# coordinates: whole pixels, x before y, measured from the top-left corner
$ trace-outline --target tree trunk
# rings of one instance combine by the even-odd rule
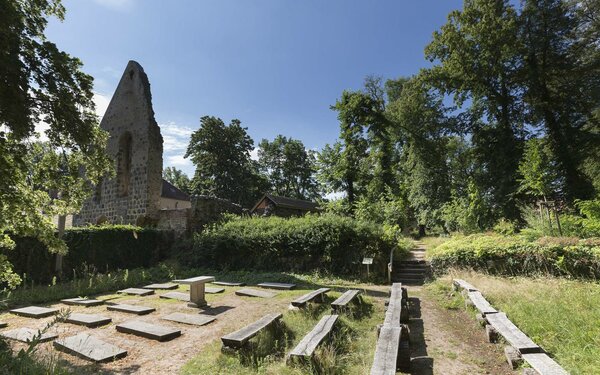
[[[64,234],[66,223],[66,215],[59,215],[58,218],[58,238],[61,240]],[[58,275],[60,277],[62,276],[63,266],[63,255],[59,254],[56,254],[55,271]]]

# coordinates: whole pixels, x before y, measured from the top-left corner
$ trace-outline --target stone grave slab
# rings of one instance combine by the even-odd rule
[[[0,321],[0,328],[4,328],[8,326],[8,324],[9,323],[5,322]]]
[[[271,292],[260,290],[249,288],[242,288],[244,289],[237,290],[234,294],[241,296],[257,297],[266,298],[271,298],[275,296],[277,294]]]
[[[169,290],[176,289],[178,288],[178,284],[172,283],[156,283],[158,284],[153,284],[147,285],[143,287],[144,289],[161,290]]]
[[[6,338],[15,340],[23,342],[28,342],[32,341],[34,337],[39,334],[39,330],[35,329],[25,328],[20,328],[16,329],[2,332],[0,335]],[[53,340],[57,338],[58,334],[48,333],[47,332],[42,334],[39,338],[39,342],[44,342]]]
[[[77,335],[54,341],[54,346],[58,349],[95,362],[108,362],[127,356],[127,351],[89,335],[84,333],[81,333]]]
[[[168,315],[161,318],[162,319],[185,324],[201,326],[210,323],[217,319],[213,316],[198,314],[188,314],[180,313],[176,312]]]
[[[148,314],[155,311],[155,309],[154,308],[135,305],[121,304],[117,304],[113,305],[110,305],[106,307],[110,311],[116,311],[128,313],[131,313],[139,315],[143,315]]]
[[[55,314],[60,310],[53,308],[49,308],[34,306],[31,306],[22,308],[10,310],[11,313],[22,316],[34,318],[41,318],[50,316]]]
[[[139,321],[127,321],[116,326],[117,331],[124,333],[127,333],[159,341],[167,341],[175,338],[181,335],[181,331],[173,328]]]
[[[128,288],[126,289],[120,290],[116,293],[124,294],[140,296],[144,296],[154,294],[153,290],[138,288]]]
[[[68,305],[75,305],[88,307],[101,305],[105,302],[101,300],[82,298],[72,298],[68,299],[62,299],[61,302]]]
[[[188,293],[176,292],[169,292],[161,295],[160,294],[160,298],[169,299],[174,299],[182,301],[189,302],[190,298],[189,294]]]
[[[211,294],[215,294],[224,292],[225,289],[224,288],[220,288],[206,287],[205,290],[205,292]]]
[[[256,284],[260,287],[272,289],[286,290],[290,290],[294,288],[295,288],[296,284],[287,283],[269,282],[263,282],[265,283]]]
[[[212,284],[223,286],[244,286],[247,284],[243,283],[234,282],[218,281],[214,281],[216,282],[212,282]]]
[[[66,320],[67,323],[86,326],[91,328],[101,326],[109,323],[113,320],[107,317],[95,314],[71,313]]]

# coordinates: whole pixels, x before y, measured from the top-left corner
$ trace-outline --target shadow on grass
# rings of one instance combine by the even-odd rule
[[[277,321],[253,338],[243,347],[237,351],[237,355],[240,362],[243,366],[257,368],[270,359],[274,360],[281,358],[285,355],[285,351],[292,343],[295,338],[294,332],[290,330],[283,321]]]
[[[218,315],[235,308],[235,306],[231,306],[223,305],[222,306],[210,307],[202,310],[201,313],[204,314],[214,316]]]

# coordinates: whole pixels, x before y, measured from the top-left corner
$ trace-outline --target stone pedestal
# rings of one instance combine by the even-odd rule
[[[190,285],[190,301],[188,304],[189,307],[204,307],[208,305],[205,298],[205,284],[216,280],[211,276],[199,276],[197,277],[180,280],[174,280],[174,282],[182,284],[186,284]]]

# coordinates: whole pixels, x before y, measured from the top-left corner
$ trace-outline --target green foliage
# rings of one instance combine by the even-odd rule
[[[407,216],[407,203],[405,199],[396,196],[389,191],[385,194],[381,194],[377,200],[374,200],[363,197],[356,202],[356,206],[354,214],[356,219],[359,220],[381,224],[396,225],[402,228],[407,228],[409,220]]]
[[[542,197],[545,199],[556,193],[561,188],[557,186],[558,180],[558,175],[556,171],[556,165],[553,160],[553,155],[543,139],[533,138],[526,142],[522,159],[520,161],[518,170],[522,177],[519,181],[520,185],[519,191],[525,192],[537,197]]]
[[[178,188],[182,191],[188,194],[191,194],[191,182],[189,178],[183,171],[178,169],[174,167],[168,167],[163,170],[163,178],[174,186]]]
[[[306,150],[304,145],[301,141],[279,135],[271,142],[263,138],[259,145],[258,156],[258,161],[261,172],[266,175],[273,193],[280,196],[309,200],[313,200],[319,197],[319,192],[317,183],[315,177],[315,160],[314,151]]]
[[[432,266],[439,274],[450,268],[467,268],[502,275],[533,275],[546,274],[560,276],[597,279],[600,275],[600,243],[597,239],[585,240],[545,237],[535,241],[531,241],[524,237],[516,236],[505,236],[486,234],[476,234],[463,237],[457,237],[440,245],[428,252]]]
[[[143,228],[126,225],[116,225],[68,229],[64,232],[64,240],[68,248],[68,253],[64,258],[64,278],[71,278],[82,272],[89,272],[94,269],[106,272],[119,269],[153,266],[168,256],[174,240],[173,233],[149,228]],[[54,256],[50,254],[43,243],[34,238],[20,237],[16,239],[16,248],[12,250],[7,250],[1,256],[6,256],[14,266],[16,272],[24,278],[26,282],[48,282],[54,277]]]
[[[316,269],[339,273],[359,273],[360,262],[364,256],[374,257],[374,271],[383,273],[391,250],[397,245],[394,240],[385,236],[382,226],[354,220],[350,218],[324,214],[319,216],[308,215],[303,217],[286,219],[277,217],[259,218],[243,218],[225,223],[203,232],[194,235],[192,248],[187,251],[180,251],[177,255],[181,262],[193,266],[205,266],[226,269],[284,270],[303,271]]]
[[[190,157],[196,168],[195,174],[192,181],[192,191],[196,194],[207,195],[219,197],[247,207],[252,206],[266,187],[266,182],[263,177],[258,174],[258,166],[250,157],[250,153],[253,149],[254,142],[247,132],[247,128],[242,127],[240,121],[233,119],[228,127],[220,118],[205,116],[201,118],[201,127],[193,133],[185,155],[186,158]]]
[[[503,218],[501,218],[496,224],[493,229],[496,233],[507,236],[510,235],[514,235],[517,231],[517,225],[513,222]]]
[[[42,0],[38,1],[4,1],[0,6],[0,22],[2,29],[0,64],[0,147],[0,247],[9,247],[13,244],[8,236],[32,236],[44,243],[50,251],[64,253],[66,249],[65,244],[54,235],[54,227],[50,219],[51,215],[77,212],[83,200],[91,193],[90,185],[97,183],[99,178],[110,170],[110,163],[104,152],[107,137],[105,132],[99,128],[94,109],[92,86],[92,77],[81,71],[82,65],[81,61],[58,49],[55,44],[46,39],[44,33],[50,17],[64,18],[65,10],[59,0]],[[4,257],[0,257],[0,282],[16,282]],[[49,127],[45,132],[49,142],[43,143],[35,142],[36,132],[35,125],[42,121]]]

